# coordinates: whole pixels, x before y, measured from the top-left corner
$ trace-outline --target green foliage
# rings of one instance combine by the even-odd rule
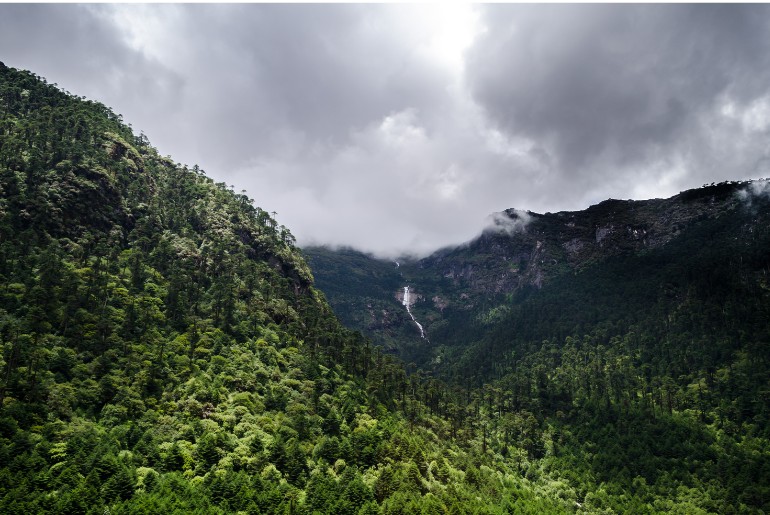
[[[400,363],[376,350],[360,335],[342,327],[319,292],[290,232],[244,196],[210,180],[197,166],[190,169],[159,155],[143,136],[136,137],[108,107],[64,93],[36,76],[0,65],[0,445],[0,513],[381,513],[407,506],[415,512],[437,513],[498,504],[500,497],[488,498],[479,485],[462,482],[462,469],[474,445],[449,439],[447,422],[428,413]],[[440,462],[443,468],[431,476],[429,464]],[[516,473],[499,461],[499,474]]]
[[[496,297],[472,313],[448,307],[441,322],[460,339],[486,328],[460,346],[444,346],[443,360],[415,345],[410,352],[419,362],[408,367],[358,334],[342,327],[313,283],[313,278],[290,233],[244,195],[162,156],[105,106],[64,93],[36,76],[0,66],[0,513],[372,513],[755,512],[769,510],[767,356],[767,231],[741,223],[703,220],[702,229],[666,249],[584,270],[555,287],[521,294],[503,306]],[[686,281],[674,262],[714,232],[745,229],[750,235],[741,254],[726,262],[724,241],[685,263]],[[389,262],[341,286],[363,289],[374,276],[385,293],[402,285]],[[644,281],[622,272],[630,267],[644,272]],[[405,336],[394,330],[385,343],[395,345]],[[448,291],[446,277],[427,284]],[[425,298],[414,309],[430,315]]]
[[[512,464],[528,479],[553,489],[564,504],[599,512],[747,512],[768,510],[770,441],[770,382],[766,373],[769,344],[770,198],[765,193],[748,197],[749,183],[725,183],[685,192],[671,199],[640,202],[608,201],[578,213],[532,214],[527,229],[514,235],[490,232],[464,247],[443,250],[416,263],[404,261],[396,272],[390,263],[347,251],[306,249],[333,304],[351,312],[402,310],[393,294],[407,282],[427,298],[412,307],[429,334],[430,342],[390,340],[399,324],[371,324],[355,317],[344,319],[412,362],[408,382],[395,391],[407,420],[420,421],[422,408],[445,419],[452,438],[473,442],[483,456]],[[465,481],[477,487],[485,481],[477,463],[466,469]],[[369,289],[348,277],[371,281]],[[378,486],[390,495],[390,479]],[[393,288],[392,275],[401,281]]]

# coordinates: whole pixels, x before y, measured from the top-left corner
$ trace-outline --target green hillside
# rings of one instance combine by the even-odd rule
[[[525,279],[510,282],[516,288],[485,294],[487,280],[465,282],[473,267],[451,268],[464,257],[447,251],[437,257],[450,268],[435,276],[428,262],[367,264],[371,259],[349,251],[344,262],[355,266],[328,296],[350,294],[349,317],[366,320],[354,311],[362,294],[373,313],[381,301],[395,313],[387,337],[393,350],[406,341],[417,359],[426,347],[428,359],[405,364],[337,320],[288,230],[243,195],[163,156],[103,105],[63,92],[37,76],[0,65],[0,513],[169,513],[382,514],[551,513],[757,513],[770,510],[770,448],[767,435],[766,302],[764,209],[757,199],[745,248],[722,273],[708,273],[724,253],[712,235],[717,226],[702,225],[703,253],[664,244],[654,251],[587,263],[571,279],[532,288],[533,259],[517,261]],[[628,279],[619,303],[613,284],[629,265],[671,283],[651,308],[642,279]],[[427,325],[431,342],[422,342],[395,295],[405,279],[415,288],[414,314]],[[667,251],[689,256],[697,281],[668,264]],[[604,285],[591,295],[584,282]],[[540,326],[527,311],[544,313]],[[584,320],[593,304],[595,321]]]
[[[323,296],[313,287],[311,272],[295,247],[292,234],[245,197],[206,177],[197,167],[189,168],[160,155],[143,136],[135,136],[108,107],[62,92],[32,74],[0,65],[0,399],[0,513],[332,513],[505,512],[506,506],[533,512],[570,510],[570,500],[554,500],[512,466],[475,451],[482,444],[470,427],[463,439],[450,440],[450,423],[429,413],[422,401],[428,384],[407,377],[402,366],[338,323]]]
[[[688,191],[670,199],[638,202],[607,201],[581,212],[546,214],[506,212],[511,222],[527,220],[506,231],[506,220],[467,245],[445,249],[419,261],[401,265],[398,274],[424,296],[412,309],[430,337],[429,343],[416,338],[409,318],[389,332],[411,331],[412,337],[396,345],[396,352],[422,372],[474,393],[489,412],[490,434],[504,450],[509,443],[528,449],[530,457],[547,454],[549,443],[520,437],[521,416],[531,415],[542,435],[554,430],[569,449],[546,459],[563,472],[578,466],[580,472],[571,476],[588,491],[594,481],[607,481],[633,492],[641,480],[646,498],[672,498],[671,477],[710,491],[693,495],[730,500],[731,505],[766,509],[770,464],[770,377],[767,366],[770,353],[770,199],[766,180],[753,183],[725,183]],[[365,302],[371,311],[404,311],[393,296],[400,286],[375,299],[383,284],[344,291],[344,276],[376,277],[365,270],[385,266],[372,257],[355,261],[324,249],[306,249],[322,290],[329,288],[332,305],[353,312]],[[376,325],[357,326],[353,317],[342,320],[378,341],[384,341]],[[704,511],[729,512],[727,505],[703,504]],[[451,413],[451,393],[439,413]],[[625,511],[629,507],[610,503],[614,510]],[[752,451],[738,451],[746,443]]]

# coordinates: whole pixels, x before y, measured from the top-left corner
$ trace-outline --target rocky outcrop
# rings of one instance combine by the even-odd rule
[[[452,285],[476,295],[509,294],[528,286],[540,288],[545,282],[562,273],[579,270],[610,256],[663,246],[677,236],[684,228],[706,217],[718,217],[736,208],[741,202],[741,192],[747,184],[730,182],[687,191],[671,198],[640,201],[609,199],[583,211],[540,214],[529,212],[523,217],[522,212],[511,209],[494,216],[495,225],[470,243],[451,249],[445,249],[420,261],[419,268],[425,272],[431,271],[451,281]],[[515,227],[517,230],[499,230],[498,227]]]

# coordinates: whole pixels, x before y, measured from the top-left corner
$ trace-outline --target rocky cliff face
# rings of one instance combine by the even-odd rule
[[[583,211],[540,214],[509,209],[494,216],[495,224],[469,244],[440,251],[420,261],[419,268],[447,278],[456,286],[481,295],[511,293],[525,286],[540,288],[549,280],[563,273],[578,271],[610,256],[659,248],[671,241],[690,225],[706,218],[720,217],[745,203],[740,193],[747,188],[748,183],[725,183],[685,192],[671,198],[640,201],[610,199]]]

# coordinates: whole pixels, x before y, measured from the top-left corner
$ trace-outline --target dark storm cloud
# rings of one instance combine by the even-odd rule
[[[488,30],[478,38],[467,59],[468,81],[473,95],[491,119],[507,133],[521,134],[540,142],[557,164],[557,172],[577,184],[595,182],[599,173],[627,175],[631,167],[674,156],[692,143],[697,147],[712,143],[708,138],[698,139],[717,104],[727,99],[742,105],[768,94],[770,67],[767,6],[617,5],[490,6],[486,9],[483,18]]]
[[[239,6],[224,12],[219,8],[192,6],[188,12],[189,19],[200,21],[214,19],[216,23],[201,28],[213,41],[225,32],[233,35],[225,51],[238,53],[245,67],[259,85],[259,92],[277,120],[307,132],[312,137],[347,137],[351,127],[360,127],[383,114],[410,106],[431,104],[442,84],[434,69],[410,58],[402,49],[394,48],[391,29],[385,21],[388,15],[377,7],[308,5],[301,8],[289,5],[273,5],[259,7]],[[197,9],[212,11],[219,16],[206,16]]]
[[[398,44],[392,12],[379,6],[263,5],[191,5],[176,9],[164,22],[180,44],[171,49],[155,47],[150,50],[166,56],[172,67],[192,82],[188,106],[198,102],[203,117],[192,121],[202,130],[217,133],[212,139],[198,138],[200,153],[218,153],[222,145],[251,149],[258,154],[285,145],[343,145],[351,131],[389,113],[417,105],[430,108],[442,99],[436,92],[441,89],[442,77],[430,63],[416,57],[407,42]],[[229,167],[239,166],[254,156],[230,151],[224,164]]]

